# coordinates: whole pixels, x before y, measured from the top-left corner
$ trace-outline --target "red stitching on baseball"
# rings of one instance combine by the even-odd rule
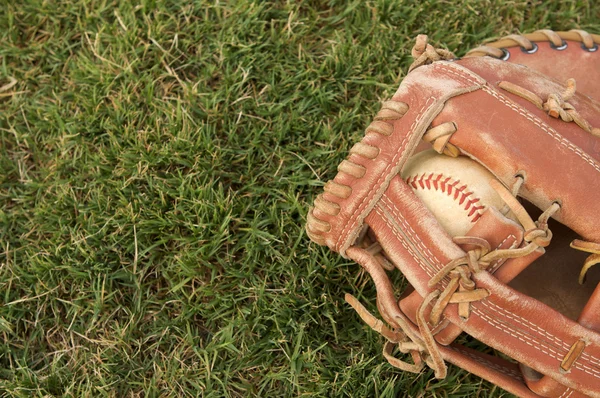
[[[423,189],[439,191],[454,199],[462,208],[463,204],[466,212],[472,223],[475,223],[482,215],[486,207],[480,202],[480,198],[474,196],[472,191],[467,190],[467,184],[460,185],[460,180],[454,180],[450,177],[446,177],[442,174],[436,174],[432,173],[428,174],[425,173],[421,175],[409,176],[405,182],[415,190]]]

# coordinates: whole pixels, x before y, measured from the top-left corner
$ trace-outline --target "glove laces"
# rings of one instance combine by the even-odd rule
[[[406,371],[418,373],[426,364],[435,371],[435,377],[441,379],[446,377],[447,367],[434,336],[434,331],[443,324],[443,312],[449,304],[457,304],[459,317],[469,319],[472,303],[485,299],[490,293],[486,289],[477,288],[472,278],[473,274],[484,271],[497,260],[527,256],[539,248],[548,246],[552,238],[552,234],[548,227],[548,220],[560,210],[560,205],[554,201],[535,222],[515,197],[523,183],[518,176],[512,193],[495,179],[489,182],[524,227],[524,244],[521,248],[492,250],[489,242],[482,238],[465,236],[452,238],[456,244],[474,247],[463,257],[455,259],[437,271],[428,282],[428,287],[433,290],[426,295],[417,311],[416,317],[418,334],[406,316],[399,309],[390,280],[383,268],[374,256],[374,245],[369,245],[370,252],[355,246],[347,251],[348,256],[362,265],[373,279],[377,290],[377,306],[382,318],[394,328],[387,327],[383,322],[375,317],[352,295],[346,294],[346,300],[369,326],[387,339],[383,349],[383,355],[391,365]],[[394,348],[405,354],[410,353],[414,363],[403,361],[393,356]],[[379,252],[383,249],[377,244]],[[600,251],[596,256],[600,259]],[[431,310],[427,313],[429,306]]]
[[[411,52],[411,56],[415,59],[409,68],[409,72],[420,66],[430,64],[437,61],[444,60],[451,60],[457,57],[449,50],[439,48],[437,49],[428,43],[428,39],[427,35],[422,34],[417,36],[415,44]]]
[[[566,86],[562,92],[550,93],[545,101],[535,93],[516,84],[506,81],[502,81],[497,85],[502,89],[516,95],[530,102],[540,109],[544,110],[551,117],[567,122],[574,122],[585,131],[597,137],[600,137],[600,129],[591,125],[575,108],[569,101],[573,98],[576,92],[576,80],[572,78],[566,81]]]

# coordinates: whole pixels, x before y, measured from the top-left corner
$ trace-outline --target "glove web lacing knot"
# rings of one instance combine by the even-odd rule
[[[420,66],[430,64],[436,61],[445,60],[451,60],[457,57],[449,50],[439,48],[437,49],[428,43],[428,39],[427,35],[422,34],[417,36],[415,44],[411,52],[411,56],[415,59],[409,68],[409,72]]]
[[[507,81],[503,81],[498,84],[499,87],[532,103],[537,107],[547,112],[549,116],[559,119],[566,122],[574,122],[581,128],[587,132],[595,136],[600,137],[600,128],[593,127],[568,101],[572,99],[576,92],[576,80],[572,78],[567,80],[565,89],[560,93],[550,93],[545,101],[535,93],[516,84]]]
[[[497,260],[527,256],[539,248],[548,246],[553,235],[548,227],[548,220],[560,209],[560,205],[554,201],[540,216],[535,223],[515,196],[522,184],[519,176],[512,193],[496,180],[489,182],[498,193],[525,229],[524,244],[520,248],[491,250],[491,246],[486,240],[476,237],[454,237],[454,242],[460,245],[467,245],[475,248],[468,251],[464,257],[453,260],[439,270],[428,282],[428,288],[437,288],[426,295],[416,314],[418,333],[414,332],[405,315],[400,311],[393,292],[392,284],[380,263],[374,256],[373,244],[369,245],[370,251],[355,247],[348,250],[349,256],[362,265],[371,275],[377,290],[377,306],[381,315],[392,328],[387,327],[384,323],[376,318],[355,298],[351,294],[346,294],[346,300],[369,326],[388,340],[383,349],[383,354],[390,364],[403,370],[418,373],[426,364],[434,370],[436,378],[446,378],[447,368],[434,336],[435,329],[441,325],[444,311],[449,304],[458,304],[458,315],[464,319],[469,319],[471,303],[485,299],[490,294],[486,289],[478,288],[472,279],[472,275],[485,270]],[[410,353],[413,359],[413,364],[400,360],[392,355],[395,347],[402,353]]]

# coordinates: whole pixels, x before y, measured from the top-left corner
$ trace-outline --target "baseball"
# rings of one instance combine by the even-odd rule
[[[478,163],[465,156],[455,158],[439,154],[433,150],[427,150],[417,154],[408,161],[401,173],[402,177],[424,204],[432,213],[450,236],[465,236],[489,206],[495,207],[498,211],[504,207],[504,202],[488,182],[496,177]]]

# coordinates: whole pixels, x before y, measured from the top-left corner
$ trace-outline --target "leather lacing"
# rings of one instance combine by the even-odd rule
[[[418,373],[426,364],[434,370],[436,378],[444,378],[448,371],[434,336],[434,330],[442,320],[444,311],[449,304],[458,304],[458,316],[466,320],[470,317],[470,304],[485,299],[490,293],[485,289],[477,288],[472,278],[473,274],[484,271],[494,262],[500,259],[516,258],[526,256],[539,248],[548,246],[552,238],[552,234],[548,227],[548,220],[561,209],[557,201],[552,203],[535,222],[511,192],[497,181],[493,180],[491,184],[525,229],[524,242],[521,248],[491,250],[491,246],[486,240],[476,237],[454,237],[454,242],[460,245],[467,245],[475,248],[468,251],[465,256],[451,261],[432,276],[428,283],[429,288],[434,289],[425,296],[416,314],[418,334],[413,332],[406,319],[399,311],[389,278],[385,272],[373,256],[373,244],[369,253],[360,248],[357,252],[349,250],[348,254],[368,271],[377,287],[377,306],[381,315],[392,328],[388,327],[375,317],[352,295],[346,294],[346,300],[369,326],[388,340],[383,349],[383,354],[390,364],[403,370]],[[405,362],[392,355],[395,347],[402,353],[411,353],[414,363]],[[522,177],[518,176],[513,189],[517,194],[523,183]]]
[[[498,84],[499,87],[532,103],[537,107],[547,112],[549,116],[559,119],[566,122],[575,122],[580,128],[596,137],[600,137],[600,128],[594,127],[583,117],[579,114],[573,105],[568,102],[576,93],[576,80],[571,78],[566,81],[566,86],[562,93],[551,93],[545,101],[535,93],[511,82],[503,81]],[[591,253],[585,261],[579,276],[579,283],[583,285],[588,270],[595,265],[600,263],[600,243],[590,242],[582,240],[576,239],[569,245],[574,249]]]
[[[576,94],[576,80],[571,78],[566,81],[566,86],[562,93],[551,93],[545,101],[535,93],[524,88],[516,84],[506,81],[501,81],[497,86],[532,103],[537,107],[547,112],[548,115],[554,118],[560,119],[566,122],[574,122],[585,131],[595,136],[600,137],[600,128],[593,127],[589,122],[578,113],[573,105],[568,102]]]
[[[524,52],[532,54],[536,52],[538,48],[536,42],[544,41],[549,42],[551,47],[558,50],[564,49],[567,45],[565,40],[576,41],[580,42],[583,49],[590,52],[597,51],[598,46],[593,36],[587,32],[583,30],[574,29],[567,32],[557,32],[547,29],[535,31],[533,34],[519,35],[510,35],[503,38],[496,42],[474,48],[467,53],[464,57],[483,56],[489,56],[500,59],[506,60],[511,55],[504,49],[512,47],[519,46]]]
[[[545,102],[536,94],[522,87],[510,82],[503,81],[498,84],[499,87],[509,92],[527,100],[547,112],[549,116],[560,119],[566,122],[575,122],[580,128],[596,137],[600,137],[600,128],[594,127],[584,118],[579,114],[573,105],[567,102],[575,95],[576,89],[576,81],[573,79],[568,79],[566,83],[566,89],[561,93],[551,93]],[[586,260],[580,272],[579,279],[579,283],[583,285],[588,270],[593,266],[600,263],[600,243],[590,242],[582,240],[576,239],[569,245],[574,249],[586,252],[591,253]]]
[[[420,66],[430,64],[437,61],[444,60],[451,60],[457,58],[451,51],[440,48],[434,48],[432,45],[428,44],[428,36],[423,34],[417,36],[415,45],[413,47],[411,54],[414,60],[409,68],[409,72]]]
[[[336,218],[341,210],[341,206],[334,201],[348,199],[352,193],[352,187],[348,184],[343,184],[332,180],[325,183],[324,190],[330,197],[330,201],[322,194],[318,195],[314,203],[314,207],[308,210],[306,232],[310,239],[321,245],[327,244],[327,240],[324,235],[331,231],[331,223],[319,216],[319,212]],[[409,109],[408,103],[391,100],[383,102],[381,109],[366,130],[366,135],[373,134],[389,136],[393,133],[394,127],[393,122],[403,117]],[[380,152],[380,148],[359,141],[350,151],[350,157],[342,162],[338,167],[338,171],[354,179],[364,178],[367,168],[360,164],[375,160]],[[427,35],[419,35],[412,50],[414,60],[409,70],[441,60],[450,60],[455,58],[454,54],[448,50],[436,48],[429,44]],[[428,130],[423,139],[431,143],[434,149],[449,156],[457,157],[460,153],[459,149],[448,142],[452,135],[458,129],[454,123],[445,123]],[[318,210],[317,215],[314,210]]]
[[[310,239],[319,244],[323,245],[327,243],[324,234],[331,232],[331,223],[319,217],[319,213],[315,214],[315,210],[328,216],[337,217],[341,210],[341,206],[333,200],[341,201],[350,197],[352,193],[352,186],[331,180],[324,185],[324,191],[330,196],[329,200],[322,194],[318,195],[314,203],[314,207],[310,209],[307,215],[307,222],[306,231]],[[359,141],[350,151],[350,157],[338,165],[338,171],[354,179],[361,179],[368,169],[360,163],[367,163],[376,159],[380,152],[380,148]],[[393,122],[403,117],[409,108],[407,103],[391,100],[383,102],[382,107],[366,130],[366,135],[374,134],[384,136],[390,136],[394,129]]]

